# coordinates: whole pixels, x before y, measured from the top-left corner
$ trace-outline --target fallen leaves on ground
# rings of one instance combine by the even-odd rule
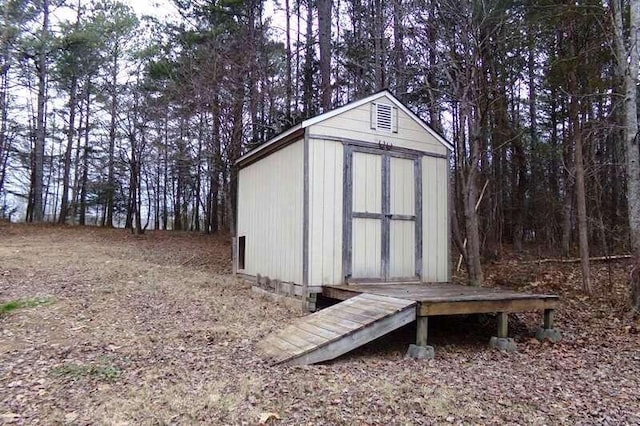
[[[596,295],[589,299],[581,296],[578,265],[498,263],[487,266],[488,283],[526,291],[559,294],[563,300],[555,319],[565,338],[560,344],[541,343],[532,338],[542,316],[538,313],[512,315],[509,334],[517,340],[520,351],[509,355],[486,348],[497,323],[492,316],[441,317],[430,321],[430,339],[436,350],[436,360],[418,361],[403,358],[408,345],[413,342],[415,330],[411,325],[330,363],[306,367],[267,366],[254,351],[257,341],[303,313],[252,293],[249,286],[230,276],[230,245],[228,235],[210,236],[184,232],[150,232],[140,237],[109,229],[11,225],[3,228],[0,239],[0,302],[19,300],[51,300],[46,304],[14,310],[0,319],[0,423],[148,424],[152,423],[261,424],[422,424],[427,423],[474,424],[640,423],[640,354],[636,322],[625,315],[626,281],[629,263],[593,264]]]
[[[270,412],[266,412],[261,414],[259,420],[259,424],[263,425],[268,423],[271,420],[279,420],[282,418],[276,413]]]

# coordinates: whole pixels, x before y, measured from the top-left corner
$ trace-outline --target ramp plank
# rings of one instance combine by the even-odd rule
[[[411,322],[416,319],[416,301],[377,295],[362,294],[298,320],[281,331],[268,336],[257,346],[264,358],[272,363],[285,363],[295,365],[311,364],[326,361],[337,357],[384,335]]]
[[[339,336],[343,333],[330,330],[327,329],[321,326],[316,325],[311,322],[300,322],[294,325],[301,329],[318,336],[326,340],[329,339],[333,339]]]

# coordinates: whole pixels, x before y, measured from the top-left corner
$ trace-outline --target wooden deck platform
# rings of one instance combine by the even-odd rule
[[[558,296],[552,295],[524,293],[492,288],[466,286],[449,283],[397,283],[379,284],[355,284],[323,287],[323,295],[329,297],[341,300],[347,300],[362,294],[370,294],[408,300],[416,302],[416,320],[417,324],[416,345],[422,347],[428,347],[428,316],[482,313],[497,313],[498,323],[496,340],[508,340],[508,315],[513,312],[544,311],[542,330],[542,336],[548,335],[560,337],[553,327],[554,312],[559,300]],[[516,347],[514,342],[504,344],[509,347]]]
[[[297,365],[317,363],[335,358],[407,324],[416,320],[416,301],[368,294],[361,294],[348,300],[299,319],[279,332],[270,335],[258,344],[258,349],[267,361],[275,364],[282,363]]]
[[[323,296],[341,300],[346,300],[360,294],[371,294],[415,301],[418,305],[417,316],[449,315],[479,313],[541,311],[555,308],[559,300],[558,296],[553,295],[524,293],[492,288],[466,286],[448,283],[399,283],[379,284],[354,284],[323,287]]]
[[[492,288],[462,286],[449,283],[409,283],[359,284],[328,286],[323,288],[323,295],[343,302],[299,319],[279,332],[266,337],[258,346],[265,358],[272,363],[309,364],[330,360],[416,320],[416,347],[428,349],[433,357],[433,348],[428,346],[428,316],[482,313],[496,313],[499,321],[495,338],[499,348],[515,348],[515,344],[508,336],[508,315],[513,312],[544,311],[541,338],[560,339],[560,333],[553,328],[553,313],[560,299],[554,295],[524,293]]]

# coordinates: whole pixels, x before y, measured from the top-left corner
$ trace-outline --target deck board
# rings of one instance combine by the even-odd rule
[[[373,312],[364,309],[360,310],[357,308],[350,306],[343,306],[341,310],[336,310],[333,314],[338,318],[350,321],[359,323],[360,325],[364,325],[368,324],[372,320],[373,320],[378,316]]]
[[[301,321],[294,325],[301,329],[320,337],[325,340],[333,339],[351,330],[344,330],[340,331],[330,330],[325,327],[320,326],[313,323],[309,321],[305,322]]]

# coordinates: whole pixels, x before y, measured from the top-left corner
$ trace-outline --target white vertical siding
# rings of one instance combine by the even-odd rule
[[[343,190],[343,170],[344,164],[342,143],[311,139],[309,143],[309,285],[314,286],[332,284],[339,284],[343,281],[342,264]]]
[[[423,175],[422,188],[423,232],[423,274],[422,281],[447,281],[449,277],[449,257],[448,194],[448,160],[430,157],[422,157],[422,171]]]
[[[245,261],[245,269],[238,272],[254,275],[259,274],[284,281],[302,283],[303,223],[303,164],[303,141],[298,141],[244,168],[239,171],[238,204],[238,236],[246,236]]]

